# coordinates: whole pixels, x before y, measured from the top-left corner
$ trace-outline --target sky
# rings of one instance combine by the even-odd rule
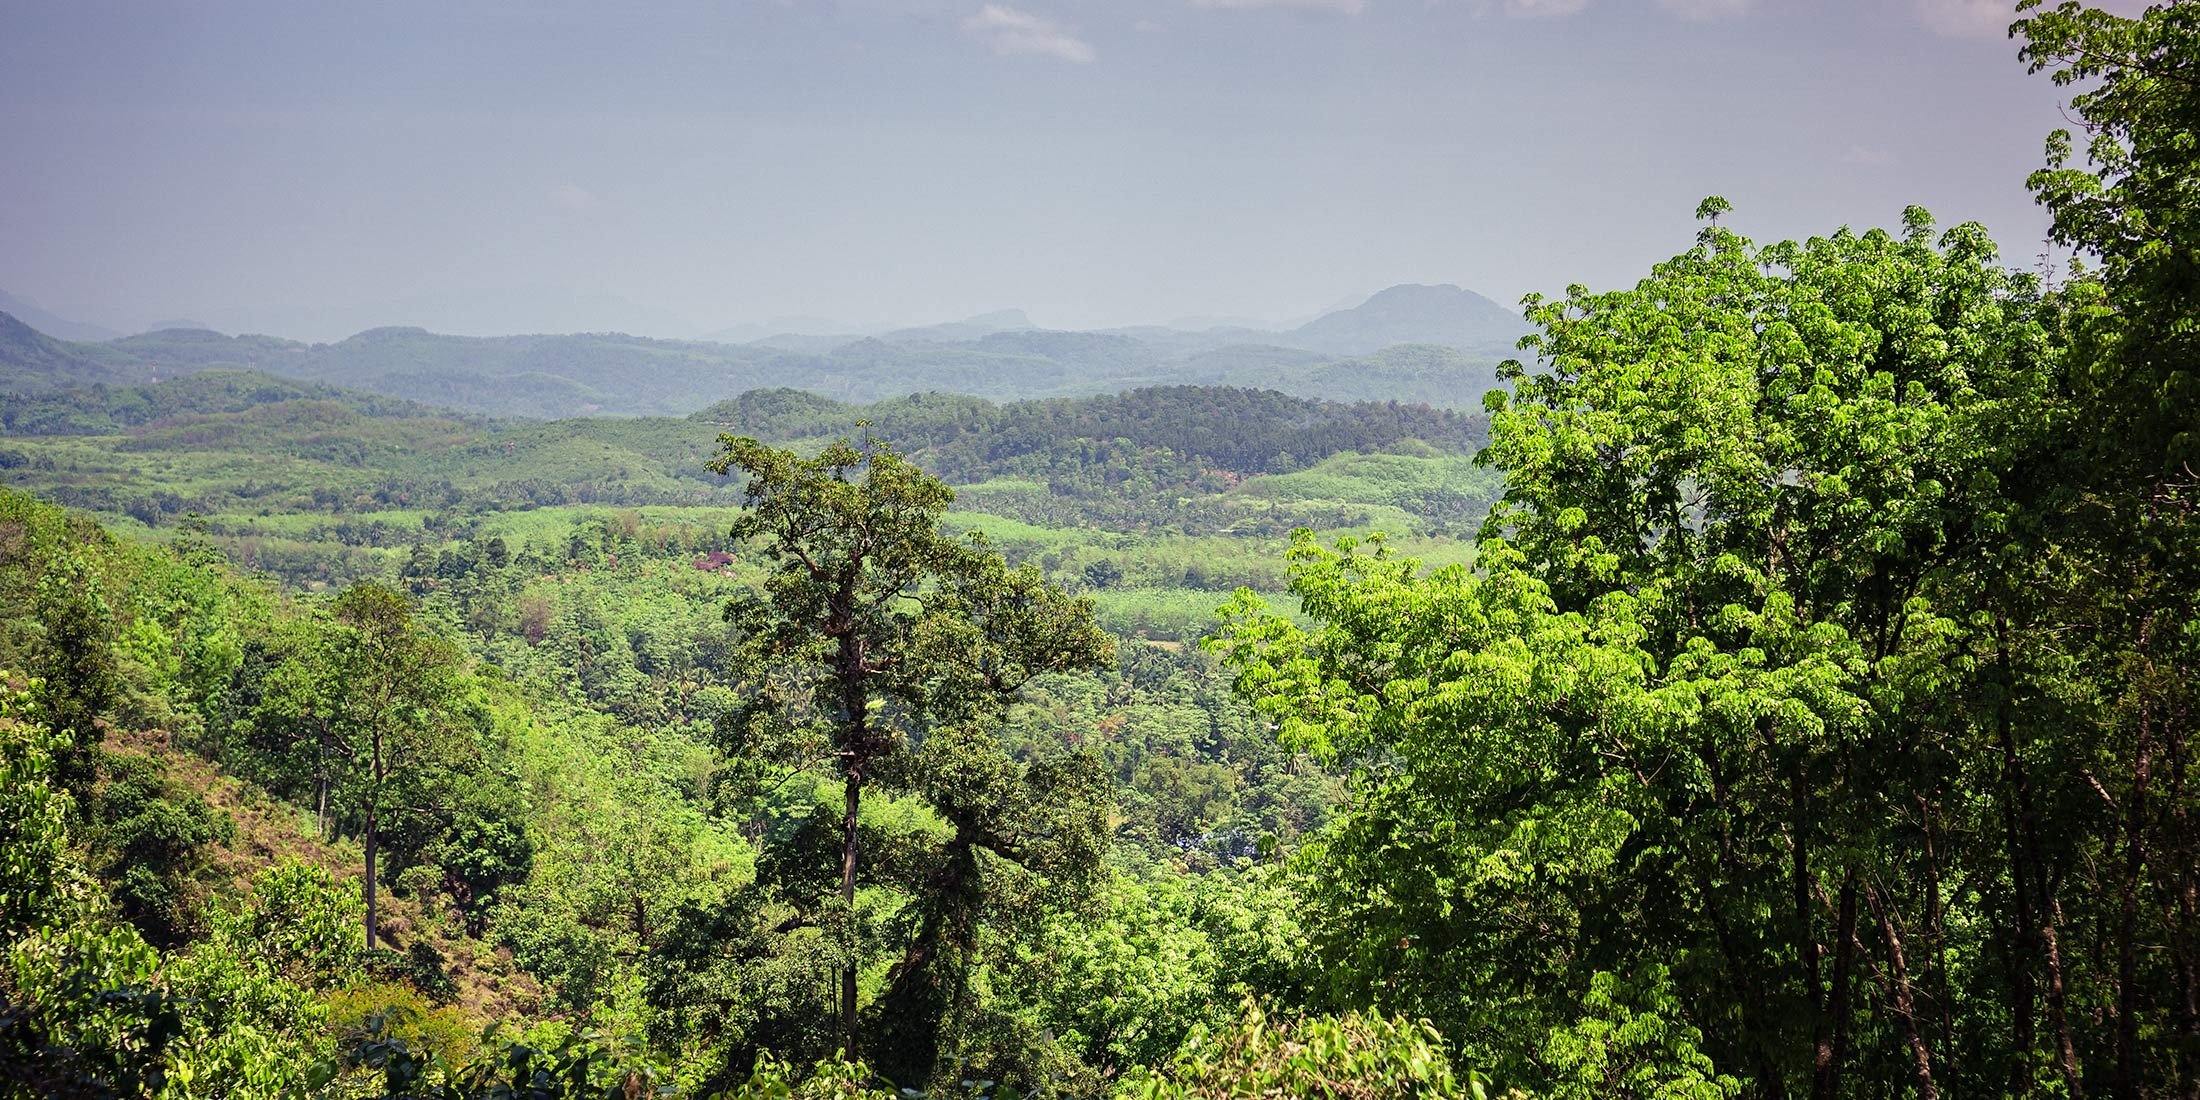
[[[1085,328],[1209,317],[1292,323],[1398,282],[1457,283],[1509,304],[1528,292],[1626,285],[1691,242],[1697,201],[1717,193],[1735,205],[1728,223],[1762,241],[1898,223],[1906,205],[1989,226],[2013,264],[2031,265],[2045,228],[2024,187],[2068,91],[2023,70],[1999,0],[763,0],[303,3],[293,0],[0,0],[0,288],[67,317],[127,331],[172,318],[321,341],[385,323],[475,334],[608,329],[678,337],[805,317],[846,325],[928,323],[1018,307],[1043,327]]]

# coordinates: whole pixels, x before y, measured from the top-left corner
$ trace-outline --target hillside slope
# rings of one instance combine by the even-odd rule
[[[15,394],[45,393],[74,386],[98,384],[127,384],[154,380],[151,366],[127,354],[109,351],[100,345],[77,344],[49,337],[9,314],[0,311],[0,392]]]

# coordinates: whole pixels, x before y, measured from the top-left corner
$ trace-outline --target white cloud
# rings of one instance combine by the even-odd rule
[[[551,205],[561,210],[573,213],[584,213],[594,210],[599,204],[598,198],[591,192],[577,184],[566,182],[551,188],[546,196]]]
[[[1572,16],[1583,12],[1589,5],[1589,0],[1479,0],[1470,7],[1478,17],[1494,10],[1514,19],[1525,19]],[[1656,0],[1656,7],[1666,13],[1685,20],[1702,21],[1740,17],[1756,9],[1761,0]]]
[[[1001,4],[985,4],[979,12],[962,21],[962,30],[985,43],[997,54],[1047,56],[1078,64],[1091,63],[1097,56],[1090,45],[1047,19]]]
[[[1515,18],[1537,18],[1573,15],[1581,11],[1586,5],[1587,0],[1504,0],[1503,8],[1506,15]]]
[[[1688,20],[1707,20],[1738,17],[1747,13],[1755,6],[1755,0],[1658,0],[1658,6],[1669,13]]]
[[[1930,30],[1946,36],[1987,40],[2000,40],[2006,37],[2007,29],[2017,18],[2012,0],[1913,0],[1919,20]]]
[[[1290,11],[1305,14],[1342,15],[1351,16],[1360,14],[1366,8],[1366,0],[1189,0],[1194,7],[1221,10],[1245,11],[1268,10]]]

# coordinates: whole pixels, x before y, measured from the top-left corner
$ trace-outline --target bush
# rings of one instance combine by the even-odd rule
[[[335,993],[330,999],[330,1025],[342,1038],[350,1059],[365,1057],[360,1052],[378,1050],[377,1044],[398,1044],[412,1057],[448,1065],[465,1063],[475,1052],[480,1042],[471,1022],[457,1008],[439,1007],[409,985],[396,982],[373,982]],[[399,966],[410,966],[400,957]]]
[[[63,871],[68,865],[69,841],[65,825],[71,799],[51,785],[52,753],[65,739],[12,717],[30,708],[25,693],[0,685],[0,940],[9,939],[46,921],[65,904],[70,885]]]
[[[199,794],[168,781],[164,766],[151,758],[107,754],[104,763],[107,776],[96,797],[98,820],[91,839],[118,910],[156,946],[175,947],[196,929],[206,887],[198,879],[208,864],[207,847],[234,837],[234,822],[209,806]]]
[[[1218,1100],[1222,1098],[1303,1097],[1321,1100],[1382,1100],[1399,1097],[1483,1097],[1487,1091],[1472,1074],[1463,1081],[1455,1075],[1438,1034],[1431,1025],[1364,1013],[1272,1020],[1258,1005],[1248,1000],[1241,1021],[1224,1031],[1195,1031],[1171,1063],[1157,1073],[1127,1084],[1122,1094],[1140,1100]]]
[[[351,1033],[337,1062],[323,1067],[317,1075],[327,1081],[346,1071],[369,1070],[381,1075],[380,1085],[361,1100],[510,1100],[519,1096],[536,1100],[628,1100],[662,1093],[666,1072],[622,1044],[590,1035],[569,1035],[549,1050],[514,1040],[483,1036],[485,1049],[454,1057],[448,1044],[403,1022],[402,1014],[369,1014]]]

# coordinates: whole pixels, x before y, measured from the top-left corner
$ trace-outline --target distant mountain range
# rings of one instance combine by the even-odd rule
[[[999,400],[1096,394],[1164,384],[1247,386],[1330,400],[1387,400],[1471,409],[1494,383],[1494,367],[1525,329],[1520,321],[1488,299],[1453,286],[1400,286],[1286,332],[1227,327],[1195,331],[1158,326],[1090,332],[1037,329],[1019,310],[866,336],[778,334],[742,344],[659,340],[610,333],[476,337],[443,335],[416,328],[379,328],[328,344],[176,328],[99,341],[68,340],[0,311],[0,393],[33,394],[87,384],[140,384],[212,368],[256,370],[492,416],[680,415],[747,390],[786,386],[855,402],[929,391],[959,393]]]
[[[80,341],[101,341],[120,337],[123,333],[98,325],[67,318],[48,311],[35,302],[0,291],[0,311],[9,314],[45,334],[65,340]]]

